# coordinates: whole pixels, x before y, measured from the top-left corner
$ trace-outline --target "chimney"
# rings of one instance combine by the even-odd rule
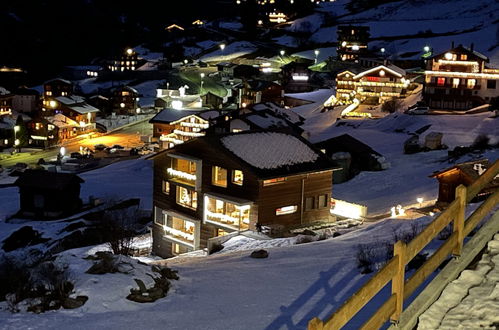
[[[471,52],[475,51],[474,50],[474,43],[471,43],[470,48]]]
[[[451,49],[455,48],[454,47],[454,41],[452,41],[451,44]]]

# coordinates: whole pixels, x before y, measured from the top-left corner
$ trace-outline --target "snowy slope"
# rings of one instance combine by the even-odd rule
[[[408,52],[416,51],[420,52],[425,45],[430,45],[436,54],[449,48],[452,41],[456,44],[469,45],[474,42],[475,49],[494,58],[498,50],[499,38],[499,2],[488,0],[476,0],[472,1],[464,0],[420,0],[416,1],[410,0],[397,1],[355,14],[349,14],[345,7],[349,0],[342,0],[323,4],[322,11],[329,15],[336,16],[338,25],[345,24],[369,25],[371,29],[371,36],[374,40],[369,47],[373,49],[383,47],[387,49],[388,55],[395,56]],[[336,42],[336,26],[326,26],[324,23],[320,29],[315,29],[311,39],[315,42]],[[453,34],[445,36],[421,37],[416,36],[422,32],[431,32],[437,34]],[[315,26],[318,21],[315,17],[310,17],[308,25]],[[387,37],[400,37],[399,40],[382,40]],[[303,25],[307,18],[303,18],[299,23]]]

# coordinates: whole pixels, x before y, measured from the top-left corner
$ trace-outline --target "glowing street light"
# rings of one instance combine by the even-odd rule
[[[417,201],[419,204],[420,209],[424,200],[422,197],[418,197],[417,200]]]
[[[315,50],[314,52],[315,56],[315,64],[317,64],[317,59],[320,52],[319,50]]]
[[[205,73],[201,72],[203,73],[200,73],[200,79],[201,77],[200,86],[200,94],[202,94],[203,88],[203,82],[204,84],[203,78],[205,77]]]
[[[284,56],[285,52],[284,50],[280,50],[280,53],[281,57]]]
[[[224,50],[226,46],[226,45],[222,43],[222,44],[219,45],[219,46],[221,50],[221,51],[225,51]]]
[[[424,52],[428,53],[430,51],[430,47],[428,46],[424,46],[423,51],[424,49]]]
[[[129,48],[127,50],[126,48],[126,52],[128,55],[132,55],[133,53],[133,49]]]
[[[66,152],[66,151],[65,147],[61,147],[59,153],[60,151],[61,156],[64,156]]]

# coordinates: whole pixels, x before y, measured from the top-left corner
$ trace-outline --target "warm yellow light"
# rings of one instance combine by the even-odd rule
[[[450,60],[452,60],[453,56],[452,53],[447,53],[443,56],[445,56],[445,59]]]
[[[53,100],[49,101],[49,106],[52,108],[56,108],[57,106],[57,102]]]
[[[125,108],[125,103],[120,103],[120,108]]]
[[[129,48],[126,50],[126,52],[128,55],[132,55],[133,53],[133,49]]]

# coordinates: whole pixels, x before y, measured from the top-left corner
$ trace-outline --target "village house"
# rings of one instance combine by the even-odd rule
[[[427,105],[433,109],[456,110],[467,110],[488,103],[493,98],[499,96],[499,68],[491,68],[487,66],[489,59],[484,55],[474,50],[473,45],[469,48],[460,45],[435,56],[428,63],[427,71],[425,71],[425,83],[423,97]]]
[[[475,161],[473,161],[457,164],[444,170],[433,173],[430,177],[435,178],[439,181],[438,203],[443,204],[451,203],[455,198],[455,191],[458,186],[462,184],[468,186],[477,180],[477,179],[493,164],[486,159]],[[499,176],[496,176],[494,180],[481,190],[475,198],[475,200],[481,200],[498,189],[499,187]]]
[[[140,110],[138,104],[139,98],[139,94],[137,90],[131,87],[127,86],[121,86],[115,89],[114,88],[111,98],[111,103],[112,111],[117,114],[124,115],[136,115]]]
[[[369,30],[370,30],[369,26],[354,26],[351,25],[347,26],[338,26],[337,33],[337,40],[338,42],[337,51],[338,61],[347,61],[356,62],[367,53],[368,47],[368,43],[370,35]]]
[[[272,104],[257,104],[250,108],[244,108],[233,110],[211,120],[209,128],[205,129],[207,134],[213,134],[234,133],[258,130],[269,130],[286,132],[308,138],[308,133],[301,126],[303,123],[303,118],[291,111],[280,108]]]
[[[73,83],[65,79],[57,78],[49,81],[45,82],[43,86],[44,88],[43,98],[44,102],[43,101],[44,106],[49,106],[49,102],[55,98],[61,96],[71,96],[74,92],[74,88]]]
[[[305,140],[289,134],[273,132],[244,132],[235,134],[204,136],[176,146],[155,156],[154,161],[154,205],[153,252],[162,257],[168,257],[190,251],[207,248],[212,239],[231,233],[249,230],[258,230],[262,225],[277,228],[290,228],[312,223],[334,221],[329,212],[331,195],[333,164],[325,155],[315,149]]]
[[[27,88],[26,86],[21,86],[13,91],[12,106],[13,111],[20,113],[26,113],[31,114],[36,113],[39,109],[39,102],[40,94],[36,90]]]
[[[259,80],[249,80],[243,82],[243,85],[241,93],[240,106],[244,108],[245,107],[258,103],[273,102],[277,104],[282,104],[284,96],[284,92],[283,87],[279,84],[271,81]]]
[[[393,65],[380,65],[373,68],[367,69],[363,69],[356,67],[338,73],[336,80],[337,83],[336,96],[337,101],[341,104],[351,104],[354,100],[371,104],[378,104],[393,98],[399,98],[405,96],[410,80],[406,78],[406,71]]]
[[[0,117],[13,114],[12,113],[12,103],[13,95],[6,89],[0,86]]]
[[[55,218],[72,214],[80,210],[82,203],[80,196],[80,184],[85,181],[75,174],[51,172],[42,170],[27,170],[16,180],[15,185],[19,187],[20,201],[20,215],[29,217],[34,216],[38,217]]]
[[[157,138],[161,149],[167,149],[196,137],[205,136],[204,130],[210,126],[209,119],[219,115],[218,111],[203,109],[184,109],[180,110],[168,108],[163,110],[152,118],[149,122],[153,124],[153,137]]]
[[[139,66],[139,62],[138,55],[132,48],[127,48],[120,54],[114,58],[109,61],[107,67],[111,72],[119,72],[132,71],[136,70]]]
[[[297,93],[308,92],[312,91],[314,87],[311,82],[312,71],[308,68],[312,63],[296,62],[291,62],[281,67],[282,73],[282,84],[286,93]]]
[[[29,137],[29,143],[31,146],[45,148],[49,147],[56,144],[59,140],[59,127],[47,119],[47,117],[38,117],[29,121],[26,126],[28,131]]]

